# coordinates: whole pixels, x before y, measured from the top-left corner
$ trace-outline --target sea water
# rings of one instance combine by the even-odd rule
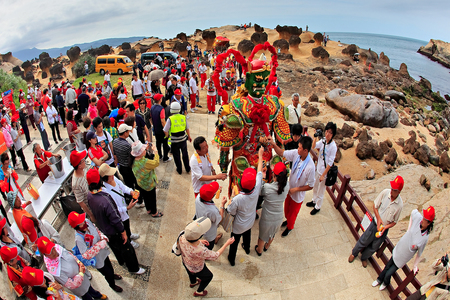
[[[433,91],[439,91],[441,95],[450,94],[450,69],[447,68],[421,54],[417,53],[420,46],[424,46],[429,42],[408,38],[395,36],[375,34],[355,33],[327,32],[331,40],[347,44],[354,44],[361,48],[374,50],[378,55],[382,52],[390,58],[390,66],[398,70],[401,64],[404,63],[407,65],[409,74],[416,80],[420,80],[420,75],[431,82]]]

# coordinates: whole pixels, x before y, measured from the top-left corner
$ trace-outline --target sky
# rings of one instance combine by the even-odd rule
[[[71,1],[41,0],[0,0],[3,15],[0,19],[0,53],[12,52],[35,47],[42,49],[66,46],[108,38],[139,36],[156,36],[162,38],[173,38],[179,32],[191,34],[197,29],[204,29],[226,25],[238,25],[249,22],[258,24],[264,27],[274,28],[278,25],[294,25],[305,29],[307,24],[311,32],[352,32],[385,34],[412,38],[425,41],[436,38],[450,43],[450,2],[446,0],[379,0],[375,1],[345,0],[317,0],[309,1],[297,0],[269,1],[265,0],[255,1],[230,0],[226,1],[209,0],[187,1],[178,0],[164,1],[83,0]]]

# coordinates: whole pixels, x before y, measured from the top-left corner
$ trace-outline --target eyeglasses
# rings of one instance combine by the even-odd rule
[[[147,103],[141,102],[143,103],[138,103],[141,105],[145,105]]]

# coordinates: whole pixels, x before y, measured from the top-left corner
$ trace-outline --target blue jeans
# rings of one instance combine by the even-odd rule
[[[50,147],[50,143],[49,143],[47,134],[45,129],[43,130],[41,130],[41,127],[39,123],[38,126],[37,126],[40,133],[43,145],[45,150],[48,151],[49,147]]]
[[[398,269],[398,268],[395,264],[392,257],[391,258],[388,262],[383,270],[379,275],[377,279],[377,281],[380,283],[384,283],[387,287],[390,283],[390,280],[392,276]]]

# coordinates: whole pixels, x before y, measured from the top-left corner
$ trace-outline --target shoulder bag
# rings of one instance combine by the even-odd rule
[[[327,173],[327,177],[325,183],[326,186],[331,186],[335,184],[337,180],[338,174],[338,168],[333,162],[333,165],[332,165]],[[325,139],[323,150],[323,159],[325,167],[326,169],[327,165],[325,159],[325,151],[326,141]]]

